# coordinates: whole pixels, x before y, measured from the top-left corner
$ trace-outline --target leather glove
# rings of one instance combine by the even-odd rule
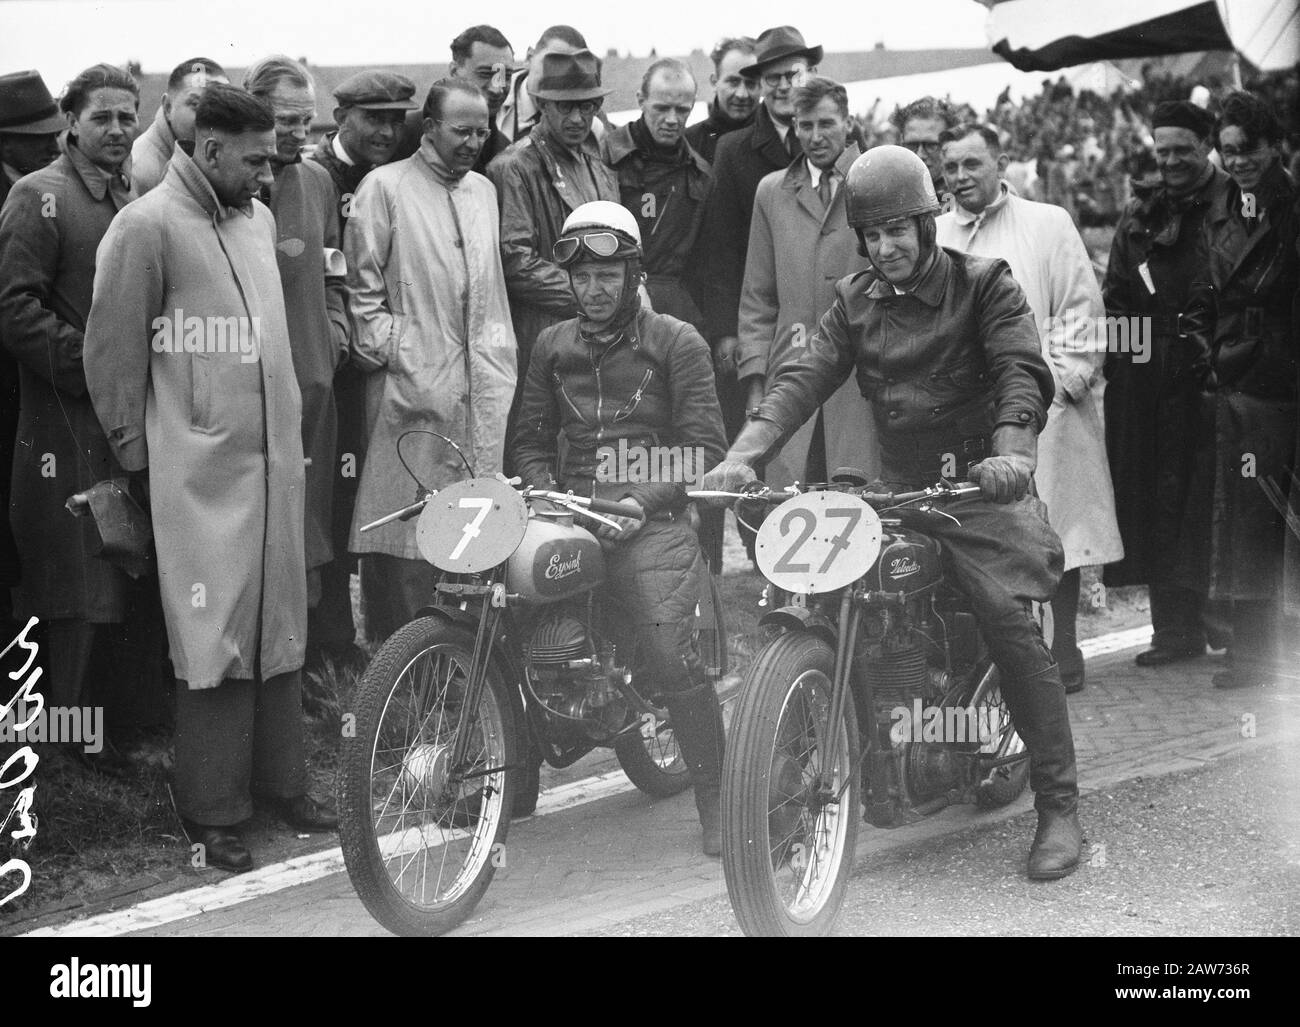
[[[608,525],[596,521],[594,528],[597,535],[603,539],[618,542],[624,541],[632,537],[645,524],[645,514],[644,509],[638,501],[629,497],[623,497],[620,502],[637,506],[641,511],[641,516],[637,518],[606,514],[606,516],[618,523],[621,528],[617,530]]]
[[[740,461],[725,459],[704,475],[701,484],[702,489],[711,491],[738,492],[749,482],[756,480],[757,476],[751,464]],[[731,501],[725,498],[710,500],[715,505],[726,505]]]
[[[752,465],[763,460],[780,441],[783,433],[780,426],[770,421],[754,419],[746,423],[722,462],[705,474],[701,484],[702,490],[733,492],[739,492],[743,486],[757,478]],[[709,502],[714,505],[726,505],[731,501],[726,499],[714,499]]]
[[[990,501],[1006,504],[1023,498],[1029,490],[1036,466],[1037,432],[1034,427],[1014,425],[999,425],[993,433],[994,455],[969,468],[969,479],[981,487],[984,498]]]

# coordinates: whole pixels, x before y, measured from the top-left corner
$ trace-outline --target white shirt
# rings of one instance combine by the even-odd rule
[[[348,166],[355,166],[355,162],[350,156],[341,142],[339,134],[337,132],[332,141],[332,148],[335,155]]]
[[[817,191],[823,173],[830,174],[830,183],[831,197],[833,201],[840,184],[840,177],[833,167],[824,172],[805,157],[805,162],[809,171],[810,181],[813,189]]]

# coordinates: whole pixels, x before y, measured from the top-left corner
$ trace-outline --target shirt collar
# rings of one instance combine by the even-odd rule
[[[117,171],[113,173],[106,172],[84,155],[69,132],[65,131],[59,138],[59,147],[67,157],[88,191],[96,201],[101,201],[111,193],[115,206],[119,209],[132,199],[130,180],[131,159],[129,154]]]
[[[914,296],[929,307],[936,308],[940,306],[947,288],[951,267],[951,260],[941,247],[936,246],[933,258],[928,268],[917,282],[908,289],[899,289],[882,276],[877,276],[867,290],[868,298],[891,300],[899,296],[908,295]]]
[[[999,184],[999,192],[997,197],[979,213],[973,213],[962,207],[959,202],[955,202],[953,210],[955,223],[964,227],[977,228],[990,213],[999,210],[1005,205],[1010,194],[1008,183],[1003,179]]]
[[[220,201],[208,180],[185,148],[185,144],[178,142],[175,147],[169,164],[168,175],[175,174],[183,187],[209,215],[220,221],[239,213],[250,219],[254,217],[254,207],[252,198],[244,205],[239,207],[228,206]]]
[[[339,134],[336,132],[332,140],[332,149],[335,156],[344,164],[351,167],[357,164],[350,156],[341,142]]]

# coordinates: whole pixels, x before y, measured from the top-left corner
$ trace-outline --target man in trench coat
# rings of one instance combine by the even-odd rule
[[[175,798],[192,842],[202,845],[206,863],[238,872],[252,868],[252,856],[232,827],[252,815],[254,793],[300,830],[331,829],[338,819],[307,796],[301,694],[306,617],[301,409],[276,258],[274,219],[254,194],[273,179],[269,162],[275,151],[274,117],[266,105],[239,88],[212,84],[199,105],[193,154],[178,144],[161,185],[123,211],[100,246],[84,355],[88,390],[121,467],[147,481],[167,629],[176,677]]]
[[[1123,557],[1106,449],[1102,415],[1105,380],[1101,372],[1108,340],[1102,320],[1105,313],[1100,291],[1084,242],[1067,214],[1058,206],[1026,200],[1010,192],[1003,178],[1008,161],[995,131],[987,126],[963,125],[940,134],[946,187],[955,197],[955,209],[936,218],[938,244],[979,256],[1004,258],[1026,295],[1042,342],[1043,356],[1053,374],[1055,393],[1040,440],[1035,484],[1065,551],[1065,572],[1052,603],[1054,633],[1051,643],[1068,693],[1084,686],[1084,661],[1077,644],[1076,625],[1082,567],[1109,563]]]

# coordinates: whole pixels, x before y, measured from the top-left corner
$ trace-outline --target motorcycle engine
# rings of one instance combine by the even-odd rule
[[[586,623],[571,611],[560,609],[545,615],[532,630],[527,656],[528,679],[534,695],[550,714],[549,721],[559,740],[581,735],[595,741],[602,741],[625,724],[629,706],[615,685],[624,671],[615,665],[614,647],[597,639]]]
[[[860,641],[854,661],[855,672],[870,686],[873,704],[871,728],[878,742],[880,757],[893,763],[895,772],[877,776],[877,781],[894,780],[887,793],[868,797],[868,819],[879,826],[897,826],[903,807],[920,805],[960,785],[960,768],[952,750],[941,738],[926,735],[926,725],[934,723],[932,711],[940,706],[952,683],[939,658],[944,626],[927,616],[927,603],[918,600],[910,602],[902,623],[869,624]]]

